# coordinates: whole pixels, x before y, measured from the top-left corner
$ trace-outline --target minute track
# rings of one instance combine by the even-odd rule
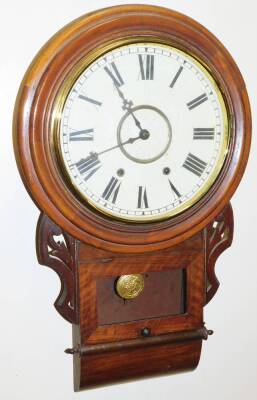
[[[195,202],[207,189],[221,155],[221,150],[224,139],[224,122],[221,108],[215,87],[207,74],[200,69],[195,61],[177,50],[156,44],[144,46],[135,44],[108,52],[81,75],[81,85],[75,83],[77,93],[64,111],[64,123],[65,135],[71,131],[71,119],[77,128],[73,136],[79,139],[63,143],[63,154],[69,160],[70,175],[81,196],[92,204],[94,208],[116,218],[146,222],[166,218],[175,215]],[[94,127],[93,140],[78,140],[87,135],[85,127],[89,124]],[[101,106],[80,97],[80,95],[101,101]],[[95,165],[97,159],[101,163]]]

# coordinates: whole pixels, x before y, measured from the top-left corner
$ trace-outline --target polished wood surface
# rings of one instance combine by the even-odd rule
[[[74,356],[74,383],[76,391],[94,385],[148,375],[186,370],[195,368],[200,358],[201,340],[207,338],[203,325],[203,306],[211,299],[218,287],[214,269],[217,257],[231,244],[233,232],[233,213],[229,204],[219,216],[201,232],[184,242],[165,250],[144,254],[130,255],[101,250],[72,238],[57,226],[46,216],[42,214],[38,222],[37,235],[37,247],[39,262],[48,266],[57,272],[61,280],[61,291],[55,303],[56,309],[64,318],[73,323],[73,347],[70,351]],[[145,298],[138,302],[139,298],[130,301],[129,310],[125,310],[128,304],[117,296],[114,285],[117,277],[128,273],[158,274],[160,278],[156,280],[156,288],[151,284]],[[166,292],[159,288],[160,292],[155,299],[154,309],[148,305],[151,301],[154,292],[162,282],[162,278],[167,280]],[[104,294],[98,287],[106,279],[113,283],[104,287]],[[153,364],[145,366],[145,359],[150,360]],[[105,300],[107,304],[107,309],[102,309]],[[174,314],[174,303],[178,312]],[[183,297],[183,307],[179,304]],[[162,309],[167,311],[160,316]],[[163,300],[169,303],[163,305]],[[167,276],[172,279],[169,283]],[[183,292],[178,295],[183,287]],[[117,302],[119,307],[117,313]]]
[[[178,343],[166,345],[159,344],[157,348],[145,348],[144,346],[127,349],[126,341],[141,339],[146,329],[150,338],[155,338],[170,333],[200,329],[203,325],[203,308],[205,300],[205,288],[204,240],[203,233],[199,234],[183,242],[183,248],[179,245],[166,250],[151,253],[128,256],[121,254],[106,252],[102,256],[102,263],[99,257],[99,250],[80,242],[78,261],[79,325],[79,335],[75,336],[74,347],[82,347],[119,342],[119,350],[87,355],[82,355],[74,370],[77,389],[101,383],[160,373],[191,369],[195,367],[200,357],[201,339],[190,343]],[[178,308],[175,316],[172,311],[166,315],[160,315],[155,309],[155,315],[147,316],[151,309],[148,305],[151,301],[151,290],[146,292],[144,301],[140,304],[138,299],[129,300],[136,309],[129,314],[126,310],[126,302],[119,306],[125,310],[118,313],[124,317],[130,315],[126,321],[107,321],[103,324],[99,315],[99,308],[104,300],[103,294],[99,289],[99,282],[107,278],[113,278],[113,285],[118,277],[125,274],[163,274],[163,280],[168,273],[171,277],[173,271],[176,275],[185,271],[186,281],[184,287],[181,279],[173,279],[174,290],[165,298],[161,295],[156,298],[160,302],[156,306],[160,310],[162,301],[170,302],[168,308],[172,310],[172,303],[181,299],[181,289],[185,290],[185,311]],[[114,286],[110,285],[106,288],[105,297],[109,298],[109,303],[115,303],[117,297]],[[143,313],[142,318],[138,318],[138,312]],[[115,312],[114,306],[108,311]],[[171,295],[177,296],[174,300]]]
[[[219,282],[216,276],[215,271],[215,265],[218,258],[227,248],[231,246],[233,238],[234,226],[233,212],[231,204],[228,204],[224,209],[222,213],[217,216],[214,221],[205,228],[203,233],[205,242],[205,250],[206,278],[207,279],[206,286],[206,303],[208,303],[213,297],[217,291],[219,286]]]
[[[38,53],[27,72],[21,85],[15,108],[13,127],[14,145],[17,163],[25,186],[42,213],[37,227],[37,251],[39,262],[52,268],[60,277],[61,289],[55,304],[57,311],[67,320],[73,324],[73,348],[68,351],[74,357],[74,386],[76,390],[95,385],[156,374],[188,370],[196,367],[199,361],[202,341],[206,335],[203,320],[203,307],[215,295],[219,284],[215,274],[215,264],[218,257],[232,242],[233,232],[233,214],[229,201],[241,180],[248,158],[251,135],[251,118],[248,97],[243,79],[233,59],[221,43],[205,28],[190,18],[171,10],[154,6],[138,5],[127,5],[103,9],[83,16],[62,29]],[[73,69],[81,59],[100,46],[115,41],[146,37],[153,41],[158,39],[189,53],[206,65],[218,84],[224,96],[230,119],[231,137],[227,156],[220,174],[209,192],[191,208],[168,220],[154,223],[140,224],[118,222],[99,214],[86,203],[82,203],[74,194],[60,169],[53,145],[53,111],[56,97],[64,81],[68,79]],[[120,303],[114,288],[115,281],[121,275],[136,273],[152,276],[159,274],[155,281],[156,287],[148,288],[142,298],[131,300],[129,311]],[[154,295],[165,278],[170,283],[162,294]],[[152,308],[148,306],[152,296],[156,296]],[[170,303],[163,307],[160,303],[165,299],[168,303],[170,296]],[[108,304],[104,307],[105,298]]]
[[[208,31],[198,23],[179,13],[163,8],[141,5],[128,5],[108,8],[86,15],[68,25],[53,37],[37,55],[24,78],[16,104],[13,127],[16,158],[24,183],[35,202],[46,214],[71,236],[96,247],[121,253],[134,253],[147,252],[167,248],[186,239],[198,232],[211,222],[225,207],[240,181],[247,162],[250,144],[251,130],[251,122],[250,109],[245,84],[235,63],[223,45]],[[52,112],[56,96],[62,84],[69,76],[73,68],[80,60],[94,49],[111,41],[139,37],[140,35],[165,41],[193,55],[205,63],[218,83],[224,95],[230,117],[231,137],[229,148],[225,163],[219,176],[212,188],[201,200],[188,210],[166,221],[146,224],[129,224],[108,219],[94,211],[85,203],[80,202],[73,193],[59,168],[57,159],[52,146]]]
[[[99,326],[114,323],[118,323],[136,320],[180,314],[185,312],[186,269],[180,269],[173,269],[165,271],[149,272],[143,274],[144,284],[144,289],[133,301],[125,300],[118,295],[116,289],[117,276],[113,277],[105,277],[98,279],[96,284],[98,319]]]
[[[189,240],[189,244],[190,250],[187,250],[187,243],[184,244],[184,248],[182,252],[178,251],[176,246],[168,250],[152,254],[148,252],[147,256],[140,255],[131,257],[125,256],[116,256],[116,253],[107,253],[104,259],[109,258],[109,262],[101,263],[98,258],[98,250],[85,244],[80,244],[83,249],[83,253],[87,252],[87,259],[84,258],[83,262],[79,262],[78,274],[80,314],[79,319],[82,344],[91,343],[99,343],[136,338],[141,331],[145,326],[151,329],[152,335],[157,335],[178,330],[192,329],[200,327],[202,323],[202,311],[205,300],[205,280],[203,244],[202,235],[200,234]],[[97,281],[105,277],[112,277],[116,278],[127,273],[139,273],[143,274],[155,272],[165,272],[174,270],[177,269],[186,269],[186,285],[187,289],[186,298],[186,314],[175,316],[169,315],[164,317],[146,318],[137,321],[134,316],[128,323],[110,324],[101,325],[98,320],[97,297]],[[115,291],[111,289],[109,296],[117,297]],[[159,297],[159,301],[162,302],[162,297]],[[126,302],[122,307],[126,308]],[[151,301],[150,296],[147,301]],[[131,301],[138,301],[135,299]]]
[[[144,263],[144,255],[138,255],[135,259],[133,254],[124,258],[123,254],[107,252],[103,250],[93,248],[74,239],[59,227],[44,214],[41,214],[37,227],[37,235],[36,239],[38,260],[40,264],[45,265],[53,269],[58,275],[61,281],[61,289],[59,295],[54,304],[58,312],[68,321],[74,323],[78,323],[78,310],[77,291],[78,269],[77,265],[78,261],[82,264],[93,263],[98,265],[105,269],[105,266],[115,261],[115,265],[118,265],[120,259],[124,259],[128,266],[128,272],[132,274],[130,265],[136,265],[136,260],[141,259]],[[215,273],[215,264],[218,257],[223,251],[231,245],[233,237],[233,213],[231,205],[229,203],[218,217],[202,231],[204,247],[204,259],[206,275],[206,297],[205,304],[209,302],[216,292],[219,286]],[[184,270],[184,261],[188,254],[200,249],[199,235],[190,239],[175,246],[175,250],[181,258],[181,264]],[[169,250],[158,252],[154,252],[150,253],[152,262],[156,265],[155,269],[162,270],[161,265],[166,263]],[[94,257],[92,257],[92,248],[93,252]]]
[[[104,358],[101,354],[88,356],[86,361],[81,364],[80,376],[75,376],[74,388],[77,391],[84,388],[105,384],[132,379],[159,375],[164,374],[191,370],[197,367],[200,357],[202,340],[197,341],[153,347],[130,350],[129,352],[125,351],[121,351],[113,353],[112,352],[104,354]]]
[[[150,347],[160,345],[164,345],[177,343],[181,343],[200,339],[207,340],[208,336],[213,334],[213,331],[208,330],[204,327],[200,328],[201,329],[182,331],[176,332],[154,336],[147,335],[149,336],[142,335],[142,338],[126,340],[117,342],[104,343],[82,346],[78,348],[68,349],[64,350],[68,354],[79,354],[80,356],[96,354],[101,354],[109,352],[113,352],[123,350],[123,351],[132,349]],[[147,337],[147,340],[144,339]]]
[[[45,265],[54,270],[59,276],[61,283],[61,290],[54,304],[57,311],[69,322],[74,323],[78,323],[78,308],[76,290],[76,284],[77,264],[76,260],[77,246],[77,241],[51,221],[45,214],[41,214],[37,226],[36,241],[38,262],[43,265]]]

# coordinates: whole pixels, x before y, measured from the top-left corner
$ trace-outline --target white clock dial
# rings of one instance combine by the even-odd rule
[[[146,43],[136,43],[116,48],[99,57],[82,71],[69,91],[63,106],[58,135],[59,147],[63,164],[73,186],[81,199],[102,212],[116,218],[138,221],[148,221],[166,218],[179,213],[191,206],[207,192],[217,177],[225,158],[228,144],[228,123],[225,105],[217,85],[205,68],[194,58],[179,50],[162,44]]]

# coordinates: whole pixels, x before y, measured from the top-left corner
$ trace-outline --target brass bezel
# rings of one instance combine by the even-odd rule
[[[51,146],[52,152],[57,158],[57,162],[66,183],[83,205],[87,204],[101,214],[118,221],[128,222],[136,224],[143,223],[149,223],[163,221],[180,214],[194,205],[201,199],[202,199],[211,188],[218,177],[224,164],[229,147],[230,141],[230,127],[231,129],[230,117],[226,103],[222,93],[222,89],[212,74],[212,72],[208,65],[201,60],[195,55],[181,47],[173,46],[169,41],[153,36],[139,36],[137,37],[129,37],[117,40],[110,41],[95,49],[81,59],[72,69],[61,86],[56,97],[53,107],[51,126]],[[224,124],[224,136],[219,159],[214,169],[211,177],[196,195],[174,210],[171,210],[163,215],[136,216],[136,220],[131,216],[122,215],[118,216],[99,207],[94,203],[85,195],[78,190],[67,170],[62,155],[60,140],[60,127],[62,112],[67,98],[74,84],[83,71],[99,58],[108,52],[121,47],[136,43],[149,44],[158,44],[185,54],[194,61],[202,72],[206,75],[213,85],[216,91],[221,106]]]

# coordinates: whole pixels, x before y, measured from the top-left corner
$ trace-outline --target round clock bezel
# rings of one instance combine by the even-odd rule
[[[218,84],[208,70],[208,66],[206,66],[190,54],[186,54],[189,59],[199,68],[212,84],[215,89],[220,105],[222,111],[224,126],[224,131],[223,140],[218,161],[209,179],[204,183],[202,188],[190,199],[175,209],[160,215],[156,214],[146,217],[145,216],[134,218],[132,216],[121,215],[117,216],[100,207],[89,199],[85,194],[78,190],[72,178],[69,174],[65,165],[65,161],[63,157],[61,146],[61,122],[63,110],[71,89],[83,72],[102,56],[111,51],[133,44],[139,44],[146,45],[158,44],[165,48],[166,46],[170,50],[174,50],[184,56],[185,53],[180,49],[172,47],[166,42],[162,41],[157,37],[151,37],[151,42],[149,42],[149,37],[139,36],[137,38],[131,37],[122,40],[110,42],[94,50],[80,61],[73,69],[61,87],[57,96],[53,107],[52,130],[54,146],[52,150],[54,155],[57,155],[58,163],[65,182],[83,204],[96,210],[97,212],[102,213],[110,218],[131,223],[148,223],[162,221],[175,216],[183,212],[187,209],[191,207],[205,195],[211,187],[218,176],[224,163],[228,149],[230,137],[230,127],[228,111],[220,89]],[[126,117],[125,113],[122,119]]]
[[[201,230],[219,214],[231,198],[242,177],[248,158],[251,133],[251,120],[249,103],[244,81],[234,61],[222,44],[208,31],[195,21],[181,14],[161,7],[140,5],[128,5],[108,8],[84,16],[68,25],[55,35],[43,48],[35,58],[23,80],[16,103],[14,119],[14,143],[17,161],[26,187],[39,208],[51,218],[54,222],[71,235],[82,241],[107,250],[126,253],[137,253],[162,249],[184,240]],[[124,40],[138,36],[159,39],[190,54],[206,66],[218,84],[225,100],[230,118],[230,127],[231,137],[227,156],[221,171],[210,190],[195,204],[190,208],[168,220],[145,224],[120,222],[104,216],[82,205],[65,183],[52,151],[53,146],[52,135],[53,108],[61,86],[72,70],[84,57],[98,47],[114,41]]]

